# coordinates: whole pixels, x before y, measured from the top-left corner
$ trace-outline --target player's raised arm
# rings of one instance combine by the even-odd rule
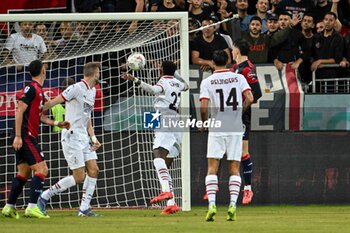
[[[174,79],[175,78],[184,84],[184,87],[182,91],[187,91],[189,89],[189,85],[188,84],[181,76],[178,72],[177,70],[174,75]]]
[[[158,84],[154,85],[153,86],[147,83],[140,80],[132,75],[128,73],[123,73],[121,76],[122,79],[132,81],[134,82],[136,86],[140,86],[142,89],[151,94],[154,95],[158,94],[163,92],[163,87]]]

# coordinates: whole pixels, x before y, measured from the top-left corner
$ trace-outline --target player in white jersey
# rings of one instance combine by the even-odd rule
[[[13,61],[17,64],[24,64],[29,63],[34,60],[39,59],[47,53],[47,48],[45,44],[44,39],[40,36],[36,34],[32,33],[33,29],[33,22],[21,22],[20,24],[21,32],[10,35],[6,42],[4,52],[3,50],[4,63],[6,64],[12,62],[9,58],[10,51],[12,53]]]
[[[175,202],[174,197],[172,181],[169,170],[173,160],[175,158],[180,154],[181,148],[181,139],[182,135],[179,129],[171,128],[166,129],[162,128],[155,131],[155,136],[153,145],[154,163],[162,189],[160,195],[152,199],[149,203],[157,203],[167,199],[167,207],[160,214],[170,214],[178,212],[179,208]],[[179,115],[178,110],[180,103],[180,92],[188,90],[188,85],[177,75],[175,75],[176,65],[170,61],[163,61],[161,67],[161,77],[156,85],[152,86],[128,74],[124,74],[121,78],[134,81],[136,85],[141,87],[143,90],[156,96],[154,102],[154,106],[156,113],[161,115],[163,120],[169,121],[173,122],[179,120]]]
[[[99,170],[96,160],[97,160],[96,150],[101,146],[100,142],[96,138],[92,124],[91,116],[94,106],[96,91],[94,86],[99,83],[100,71],[100,63],[91,62],[84,65],[84,77],[81,82],[71,85],[57,97],[45,104],[44,109],[47,109],[59,103],[66,102],[66,106],[65,117],[66,121],[70,122],[71,127],[67,130],[63,130],[61,140],[64,155],[69,167],[72,171],[72,175],[66,177],[60,180],[50,188],[42,193],[37,203],[42,212],[46,212],[46,205],[48,201],[52,196],[56,195],[77,184],[84,182],[83,187],[83,192],[82,201],[78,212],[78,216],[83,216],[94,217],[99,215],[91,211],[90,204],[95,188]]]
[[[208,195],[209,209],[206,217],[206,221],[214,221],[216,213],[216,193],[218,189],[218,179],[217,174],[220,161],[225,153],[228,161],[229,180],[230,202],[228,211],[227,220],[232,221],[236,220],[236,202],[240,191],[241,179],[239,172],[242,149],[242,137],[244,130],[242,120],[242,111],[244,111],[250,106],[254,99],[249,85],[243,75],[232,73],[226,66],[228,56],[226,52],[222,50],[216,50],[213,54],[213,59],[215,66],[215,72],[210,76],[202,81],[200,88],[201,114],[202,121],[208,121],[209,109],[211,110],[211,117],[217,121],[221,121],[221,128],[209,128],[207,153],[208,163],[208,171],[205,181],[206,187],[206,191]],[[244,103],[242,99],[242,92],[245,98]],[[209,108],[209,100],[211,105]]]

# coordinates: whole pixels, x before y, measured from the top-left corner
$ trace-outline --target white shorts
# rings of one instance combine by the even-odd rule
[[[83,140],[77,135],[70,134],[68,130],[67,133],[62,133],[62,140],[61,140],[64,156],[67,162],[70,169],[73,170],[78,168],[85,167],[85,162],[91,160],[97,160],[97,155],[95,151],[91,151],[90,149],[91,147],[89,142],[90,141],[85,139]]]
[[[209,158],[222,159],[225,153],[227,157],[227,160],[230,160],[241,161],[242,151],[242,143],[243,145],[242,135],[238,135],[218,136],[214,136],[209,133],[208,138],[207,154],[207,158]]]
[[[181,145],[182,133],[180,132],[163,132],[155,131],[154,138],[153,149],[157,149],[157,148],[161,147],[169,151],[167,158],[176,158],[181,152]]]

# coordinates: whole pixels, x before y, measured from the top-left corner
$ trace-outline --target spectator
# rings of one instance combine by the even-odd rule
[[[273,13],[269,15],[266,22],[267,30],[265,33],[268,35],[270,35],[277,31],[278,31],[279,28],[278,15],[274,13]]]
[[[44,41],[42,37],[38,35],[33,33],[33,22],[20,22],[20,33],[11,34],[9,38],[7,39],[5,47],[3,51],[4,63],[7,64],[13,62],[17,64],[25,64],[38,59],[45,58],[47,53],[47,48]],[[10,52],[12,56],[12,60],[10,57]]]
[[[233,43],[232,38],[228,35],[224,33],[220,33],[220,25],[222,24],[217,24],[215,25],[216,31],[216,33],[223,37],[225,40],[230,49],[230,52],[233,48]],[[220,22],[219,21],[219,19],[214,15],[213,14],[210,18],[213,22],[214,23]]]
[[[47,48],[47,58],[53,58],[55,55],[54,51],[55,45],[54,41],[50,38],[49,37],[49,33],[47,29],[47,26],[43,23],[39,23],[35,25],[34,30],[35,28],[35,33],[43,38],[45,44]]]
[[[268,17],[266,23],[268,31],[264,34],[268,35],[271,35],[278,31],[279,29],[278,15],[274,13],[271,13]],[[269,63],[273,63],[274,60],[276,55],[269,49],[268,52],[268,58],[267,62]]]
[[[201,22],[205,19],[208,19],[212,13],[212,8],[210,7],[204,7],[203,4],[203,0],[192,0],[192,1],[190,4],[190,9],[188,15],[188,17],[194,18]]]
[[[275,13],[275,10],[277,6],[282,0],[270,0],[271,7],[269,11],[268,12],[269,14],[274,13]]]
[[[267,12],[269,8],[269,1],[267,0],[258,0],[256,4],[256,15],[260,17],[262,21],[262,28],[261,32],[264,33],[267,31],[267,27],[266,23],[267,19]]]
[[[180,11],[184,10],[177,5],[176,6],[175,0],[160,0],[156,2],[158,3],[152,5],[152,11],[163,12],[176,11]]]
[[[231,61],[230,51],[225,39],[221,36],[215,33],[216,31],[215,26],[210,26],[213,22],[211,19],[206,19],[202,21],[202,27],[208,26],[202,30],[202,34],[196,37],[193,42],[192,52],[191,56],[193,65],[194,64],[200,65],[202,70],[214,69],[214,64],[212,60],[212,55],[215,50],[223,50],[227,52],[229,58],[227,63],[230,64],[232,60]]]
[[[248,15],[248,0],[237,0],[236,3],[237,12],[239,16],[240,21],[240,25],[241,31],[246,32],[249,30],[249,26],[251,18],[254,16],[252,15]]]
[[[94,38],[96,35],[94,31],[93,30],[94,26],[92,22],[89,22],[86,21],[82,22],[78,22],[77,28],[78,30],[79,36],[79,40],[81,40],[84,44],[84,46],[88,46],[92,44],[88,43],[95,39]]]
[[[316,32],[319,33],[323,32],[325,28],[324,21],[323,20],[316,23]]]
[[[304,36],[303,40],[305,40],[306,48],[304,51],[304,60],[302,64],[300,65],[299,70],[299,74],[302,82],[306,84],[310,83],[312,79],[312,73],[310,69],[311,65],[311,51],[314,34],[313,35],[313,30],[315,26],[313,16],[310,14],[305,14],[301,23],[303,38]]]
[[[326,13],[331,11],[335,13],[336,14],[338,18],[336,22],[335,30],[337,31],[341,31],[342,23],[340,23],[344,21],[343,18],[342,13],[340,10],[338,15],[338,4],[340,0],[332,0],[333,3],[330,2],[326,0],[318,0],[317,3],[317,5],[312,9],[311,13],[313,16],[315,21],[317,22],[322,21]]]
[[[56,47],[56,52],[59,56],[63,56],[68,55],[73,53],[72,48],[76,47],[80,49],[83,45],[83,41],[80,41],[78,35],[74,33],[72,22],[61,22],[59,29],[61,36],[61,38],[55,41]]]
[[[277,4],[274,14],[275,13],[279,15],[283,12],[288,11],[289,14],[293,17],[298,16],[301,18],[303,18],[304,14],[308,13],[311,9],[313,6],[313,2],[309,0],[284,0]]]
[[[196,29],[200,28],[200,26],[201,26],[199,21],[193,18],[189,18],[188,24],[189,32],[189,57],[191,58],[192,50],[193,46],[193,42],[196,37],[199,34],[196,32],[190,32]],[[190,64],[192,64],[192,59],[189,59],[190,60]]]
[[[324,21],[325,28],[323,32],[316,34],[313,41],[312,52],[313,61],[311,66],[311,70],[316,72],[316,78],[336,78],[337,74],[335,69],[327,68],[319,69],[321,65],[328,64],[333,64],[338,63],[342,60],[343,54],[343,39],[341,35],[334,29],[337,17],[335,13],[331,12],[327,12],[325,16],[323,21]]]
[[[251,20],[249,27],[249,32],[245,34],[241,37],[248,42],[250,46],[250,51],[248,56],[253,64],[263,63],[267,63],[268,54],[269,48],[276,46],[284,41],[288,37],[290,33],[292,28],[299,22],[299,18],[293,18],[290,26],[271,35],[261,34],[261,20],[259,16],[254,16]]]
[[[228,21],[226,26],[228,34],[230,35],[233,41],[235,41],[241,38],[241,33],[244,32],[248,31],[249,27],[249,23],[253,15],[248,15],[248,0],[237,0],[235,4],[237,11],[238,18],[233,18],[232,20]]]
[[[304,57],[304,52],[307,48],[303,35],[299,30],[292,28],[290,33],[288,37],[281,43],[275,47],[271,48],[274,52],[272,52],[276,55],[273,61],[275,66],[278,70],[282,70],[284,64],[291,63],[291,67],[294,69],[298,69],[298,68],[305,58]],[[286,12],[279,15],[279,25],[281,30],[282,30],[290,26],[291,18],[289,14]]]

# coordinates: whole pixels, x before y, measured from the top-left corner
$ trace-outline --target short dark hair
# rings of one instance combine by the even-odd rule
[[[292,18],[292,14],[291,13],[287,11],[282,11],[284,12],[281,12],[279,16],[281,15],[285,15],[290,17],[291,18]]]
[[[161,66],[163,71],[163,75],[168,75],[172,76],[174,75],[177,68],[176,64],[175,63],[171,61],[166,60],[162,62]]]
[[[215,65],[220,66],[225,66],[227,64],[228,58],[228,53],[227,55],[226,51],[222,50],[215,50],[213,53],[213,60],[215,64]]]
[[[262,23],[262,21],[260,17],[258,16],[253,16],[250,20],[249,24],[253,21],[255,20],[260,22],[261,25]]]
[[[339,19],[338,18],[337,15],[333,12],[328,12],[324,15],[330,15],[334,16],[335,20]]]
[[[246,56],[248,55],[250,46],[249,47],[249,43],[246,40],[242,39],[240,39],[234,42],[234,47],[238,48],[240,52],[241,55]]]
[[[33,61],[29,64],[28,69],[32,77],[36,77],[39,76],[43,67],[43,63],[39,60],[35,60]]]
[[[84,75],[85,76],[89,77],[93,75],[96,69],[100,69],[101,66],[99,62],[91,62],[87,63],[84,67],[83,71]]]

